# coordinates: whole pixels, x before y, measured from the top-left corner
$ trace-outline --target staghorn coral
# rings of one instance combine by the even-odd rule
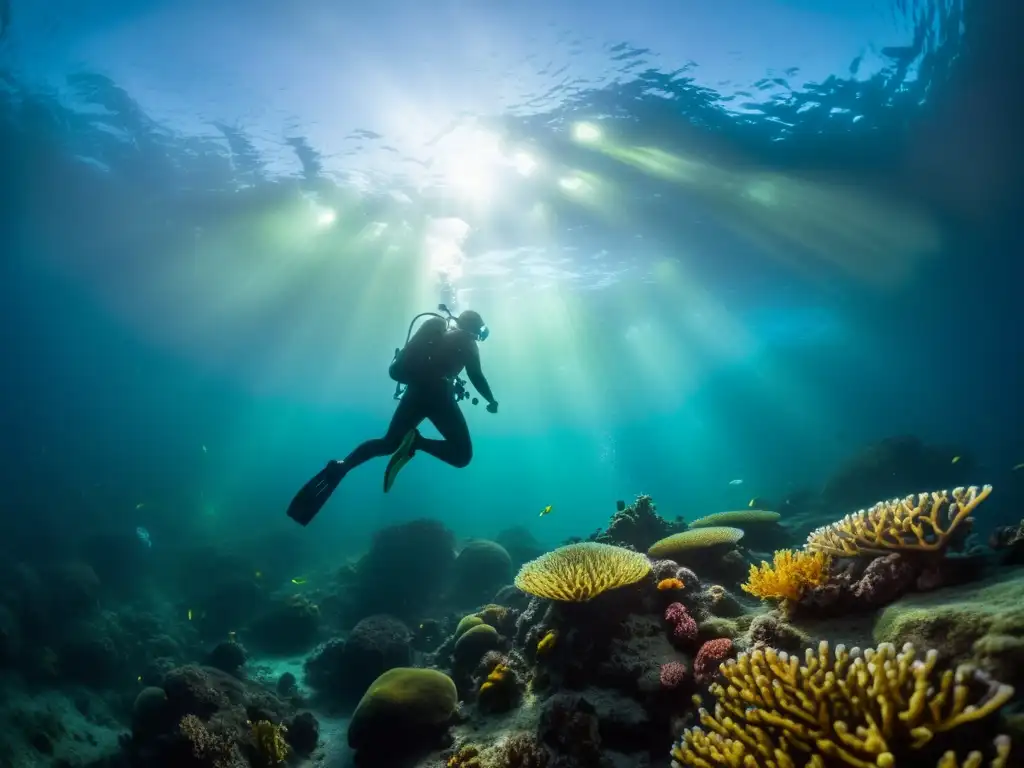
[[[282,724],[275,724],[267,720],[260,720],[254,723],[249,722],[252,737],[256,747],[256,760],[259,765],[266,766],[276,766],[285,761],[289,755],[290,749],[285,737],[289,730]]]
[[[743,531],[738,528],[714,526],[685,531],[660,540],[651,546],[648,551],[648,555],[653,558],[662,558],[676,560],[678,556],[693,550],[699,550],[713,547],[736,544],[744,535]]]
[[[822,552],[809,553],[785,549],[775,552],[772,565],[762,561],[760,567],[751,565],[747,583],[742,585],[743,591],[765,600],[769,599],[781,601],[784,610],[794,603],[798,602],[807,590],[827,584],[829,577],[830,556]]]
[[[563,546],[524,565],[515,578],[515,585],[521,590],[535,596],[562,602],[586,602],[607,591],[636,583],[649,574],[652,565],[644,555],[616,546],[591,542],[583,542]]]
[[[855,556],[863,554],[885,554],[894,550],[938,552],[944,551],[950,542],[950,537],[979,504],[986,499],[993,489],[989,484],[983,487],[957,488],[952,491],[940,491],[919,494],[877,503],[872,507],[852,514],[835,523],[816,529],[808,537],[805,549],[840,556]]]
[[[922,661],[909,644],[900,652],[886,643],[874,649],[848,651],[839,644],[833,653],[825,641],[817,649],[807,648],[804,659],[767,649],[744,653],[719,669],[727,684],[714,683],[710,690],[717,700],[714,713],[700,710],[700,727],[689,728],[672,751],[675,766],[746,768],[891,768],[905,764],[921,765],[922,748],[933,747],[937,736],[994,713],[1013,696],[1013,688],[982,679],[970,667],[941,671],[936,667],[938,655],[930,651]],[[982,765],[981,754],[968,756],[962,764],[947,751],[938,763],[939,768]],[[1005,767],[1009,746],[1001,740],[997,749],[1004,755],[990,763],[993,768]]]
[[[723,526],[732,526],[741,527],[745,524],[776,523],[781,519],[781,515],[777,512],[755,509],[740,510],[720,512],[711,514],[690,522],[690,528],[701,528]]]

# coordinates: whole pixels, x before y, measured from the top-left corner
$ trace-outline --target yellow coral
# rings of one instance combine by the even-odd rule
[[[758,524],[778,522],[782,517],[779,513],[771,511],[754,509],[718,512],[697,519],[689,523],[689,528],[703,528],[717,526],[737,526],[742,527],[743,524]]]
[[[447,768],[480,768],[481,764],[479,757],[479,748],[474,745],[465,745],[448,759],[447,764]]]
[[[657,589],[660,591],[672,591],[684,589],[685,585],[681,579],[675,578],[666,578],[668,579],[663,579],[657,583]]]
[[[762,599],[782,600],[785,605],[799,600],[806,589],[822,585],[828,581],[830,556],[822,552],[810,553],[785,549],[775,552],[772,565],[762,561],[760,567],[751,565],[747,583],[742,585],[743,591]]]
[[[554,648],[557,643],[557,632],[553,630],[549,630],[538,643],[536,651],[538,655],[544,655],[550,652]]]
[[[649,548],[648,553],[651,557],[673,559],[680,554],[688,551],[716,546],[735,544],[744,536],[744,532],[738,528],[719,526],[709,527],[689,530],[661,539]]]
[[[256,748],[259,761],[266,766],[275,766],[285,761],[289,753],[289,746],[285,738],[288,729],[282,724],[274,724],[266,720],[260,720],[254,723],[248,722]]]
[[[498,663],[489,674],[485,681],[480,685],[480,693],[491,689],[505,682],[509,675],[510,671],[506,664]]]
[[[515,586],[526,593],[539,597],[564,602],[586,602],[609,590],[633,584],[644,578],[650,571],[650,562],[644,555],[624,548],[593,542],[582,542],[561,547],[523,565],[515,579]]]
[[[954,531],[992,491],[992,487],[988,485],[981,488],[973,487],[919,494],[877,503],[871,508],[854,513],[833,524],[819,528],[808,536],[805,549],[841,556],[884,553],[895,550],[935,551],[944,549]]]
[[[913,752],[930,743],[935,735],[991,715],[1013,696],[1013,687],[989,683],[983,694],[976,693],[983,680],[969,667],[937,671],[938,652],[930,651],[920,660],[910,644],[900,652],[887,643],[873,649],[848,651],[839,644],[832,653],[826,641],[816,649],[808,648],[804,660],[768,649],[743,653],[719,667],[726,684],[714,683],[709,689],[717,700],[714,714],[700,710],[700,726],[688,729],[672,751],[675,766],[713,768],[896,768],[898,754],[907,757],[906,765],[913,764]],[[938,762],[938,768],[980,768],[982,757],[971,754],[961,763],[949,753]],[[1001,739],[990,768],[1007,768],[1009,745]]]

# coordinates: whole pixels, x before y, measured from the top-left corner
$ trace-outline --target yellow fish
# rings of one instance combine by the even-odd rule
[[[307,580],[305,577],[299,577],[295,578],[292,578],[291,581],[293,584],[300,585],[305,584]]]
[[[546,515],[551,513],[553,509],[553,505],[548,505],[542,509],[539,514],[539,517],[542,517]]]
[[[190,608],[187,613],[187,617],[190,622],[193,618],[193,612]]]
[[[748,504],[748,508],[752,508],[755,506],[756,498],[752,498],[749,502]]]
[[[955,464],[959,461],[961,457],[959,456],[954,456],[952,459],[951,463],[954,464]]]

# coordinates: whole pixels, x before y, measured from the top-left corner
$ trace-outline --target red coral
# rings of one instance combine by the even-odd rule
[[[668,690],[672,690],[677,688],[684,683],[687,675],[687,668],[682,662],[672,661],[661,665],[659,677],[662,688]]]
[[[720,638],[705,642],[701,647],[694,661],[694,673],[696,681],[702,684],[707,682],[714,677],[720,664],[732,654],[733,648],[732,640],[725,638]]]
[[[696,638],[698,631],[698,627],[696,622],[681,603],[676,602],[669,605],[665,612],[665,619],[672,627],[672,634],[674,639],[681,642],[689,642]]]

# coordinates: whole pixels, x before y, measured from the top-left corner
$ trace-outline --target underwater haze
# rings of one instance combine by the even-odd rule
[[[1019,258],[1019,53],[1012,40],[1021,13],[1012,2],[796,2],[513,4],[384,2],[344,8],[333,3],[5,2],[3,18],[2,162],[4,257],[6,528],[72,543],[81,531],[149,529],[154,545],[192,535],[227,537],[291,530],[282,514],[293,492],[326,461],[383,432],[395,404],[387,367],[413,316],[443,303],[480,312],[493,332],[480,354],[501,409],[496,416],[463,404],[475,444],[473,464],[459,472],[427,457],[412,462],[391,494],[380,494],[383,459],[361,467],[347,479],[309,535],[336,555],[356,550],[381,526],[420,516],[440,518],[460,536],[484,536],[518,523],[549,543],[599,527],[617,500],[648,492],[674,512],[723,509],[820,483],[835,464],[862,445],[896,433],[965,443],[994,479],[1021,461]]]
[[[809,646],[807,667],[882,671],[955,705],[966,706],[969,673],[927,682],[937,660],[982,668],[988,695],[942,724],[899,713],[911,735],[865,744],[855,765],[981,767],[960,746],[995,745],[990,768],[1024,765],[1024,737],[1004,722],[975,724],[1024,707],[1019,602],[1024,516],[1024,267],[1024,4],[1017,0],[566,0],[562,2],[255,0],[0,0],[0,422],[0,768],[224,768],[347,764],[349,746],[371,768],[660,768],[725,764],[691,697],[741,695],[712,681],[737,670]],[[365,465],[337,464],[428,389],[400,398],[393,374],[419,353],[433,366],[452,342],[464,356],[475,346],[496,406],[469,366],[468,400],[438,402],[465,415],[473,450],[447,464],[428,454],[436,425],[397,431]],[[422,723],[374,718],[356,704],[395,670],[435,693]],[[425,347],[405,343],[439,307],[479,313],[490,335],[460,325]],[[807,731],[803,758],[820,748],[818,768],[838,768],[830,736]],[[950,607],[978,636],[922,626],[923,618]],[[390,751],[397,743],[422,745],[427,762],[400,762]],[[601,761],[586,755],[584,732],[605,738]],[[341,482],[311,503],[313,476]],[[730,711],[760,718],[749,694]]]

